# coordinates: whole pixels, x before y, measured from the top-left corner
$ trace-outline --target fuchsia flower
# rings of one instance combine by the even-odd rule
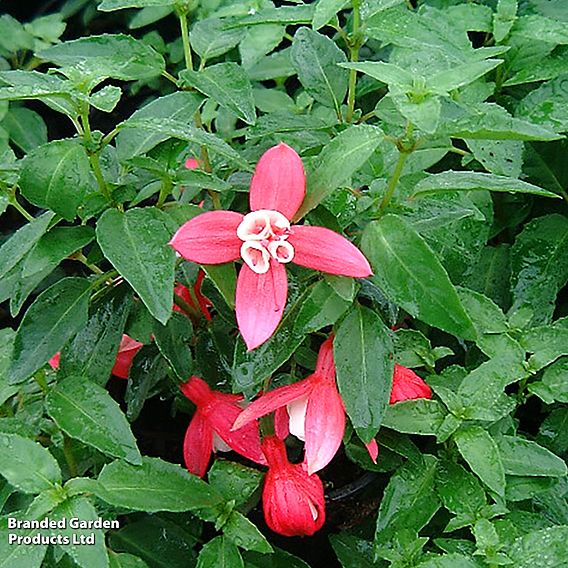
[[[128,379],[130,367],[131,367],[133,359],[136,354],[143,345],[126,334],[123,334],[115,362],[113,367],[111,373],[116,376],[123,379]],[[59,369],[60,354],[58,351],[47,363],[54,369]]]
[[[242,258],[244,262],[238,277],[236,295],[236,316],[240,331],[249,350],[256,348],[271,337],[281,320],[287,297],[287,278],[285,264],[290,262],[332,274],[363,278],[372,273],[369,263],[360,251],[344,237],[326,228],[306,225],[290,225],[290,221],[298,210],[305,196],[305,174],[301,159],[293,149],[282,143],[266,151],[258,162],[250,187],[249,199],[252,212],[246,215],[230,211],[210,211],[191,219],[178,230],[170,242],[171,246],[186,259],[201,264],[221,264]]]
[[[331,461],[341,444],[345,427],[345,414],[344,405],[336,385],[332,346],[333,337],[331,335],[322,345],[319,352],[315,372],[304,379],[293,384],[280,387],[261,396],[240,413],[234,424],[233,429],[238,430],[262,416],[286,406],[290,419],[290,432],[305,442],[305,462],[308,474],[319,471]]]
[[[184,395],[196,405],[197,409],[188,427],[184,441],[183,453],[187,469],[192,473],[200,477],[205,475],[212,451],[228,451],[233,450],[253,461],[265,465],[266,461],[261,449],[258,424],[254,422],[238,432],[233,432],[231,428],[236,418],[243,409],[238,403],[243,400],[243,396],[223,393],[211,389],[204,380],[193,375],[189,380],[180,387]]]
[[[322,527],[325,521],[325,506],[323,484],[317,475],[309,475],[300,464],[291,464],[287,459],[285,444],[277,436],[271,436],[264,439],[262,443],[262,449],[267,460],[269,469],[265,477],[262,497],[264,514],[267,525],[275,532],[285,536],[311,536]]]
[[[201,293],[201,285],[205,276],[204,270],[199,270],[195,284],[193,286],[193,290],[199,306],[199,309],[205,318],[209,321],[212,319],[209,309],[212,305],[211,301]],[[182,284],[177,284],[174,288],[174,294],[178,296],[190,306],[196,308],[195,303],[189,289]],[[174,303],[173,310],[184,314],[184,310]]]
[[[199,161],[197,159],[193,158],[187,158],[185,161],[185,165],[186,169],[196,169],[200,167]]]
[[[393,376],[393,383],[389,403],[393,404],[397,402],[411,399],[424,398],[430,399],[432,395],[430,388],[425,381],[410,369],[398,364],[395,364]]]

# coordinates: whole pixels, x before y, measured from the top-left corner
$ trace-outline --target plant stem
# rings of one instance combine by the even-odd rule
[[[158,199],[156,206],[159,208],[162,208],[167,198],[170,193],[172,185],[170,179],[164,179],[162,182]]]
[[[15,194],[10,198],[10,203],[26,220],[30,221],[34,220],[34,218],[31,214],[27,212],[23,206],[18,202],[16,197]]]
[[[104,274],[104,271],[102,270],[97,266],[93,264],[88,262],[88,260],[84,255],[83,253],[78,253],[69,258],[76,260],[80,262],[90,269],[93,273],[98,274]]]
[[[379,214],[382,214],[387,206],[388,206],[393,196],[405,164],[410,152],[406,151],[399,151],[399,157],[392,175],[387,186],[384,196],[379,207]]]
[[[170,81],[175,85],[177,86],[178,80],[171,74],[166,70],[164,70],[161,75]]]
[[[100,167],[100,149],[94,151],[92,147],[93,143],[92,133],[89,120],[89,104],[83,104],[81,110],[81,121],[83,129],[83,137],[86,145],[86,149],[90,164],[98,184],[100,191],[109,203],[113,201]]]
[[[359,36],[358,38],[360,22],[360,0],[352,0],[353,14],[353,25],[351,37],[351,41],[349,43],[350,61],[354,62],[358,61],[360,42]],[[350,69],[349,76],[348,99],[348,108],[346,118],[346,122],[351,123],[352,122],[355,105],[355,98],[357,71],[354,69]]]
[[[186,68],[189,70],[193,70],[193,66],[191,50],[188,28],[187,18],[187,14],[184,12],[180,12],[178,15],[180,23],[182,38]]]

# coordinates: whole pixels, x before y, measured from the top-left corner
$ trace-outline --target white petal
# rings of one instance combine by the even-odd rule
[[[305,442],[305,420],[308,400],[307,397],[303,397],[287,405],[288,415],[289,413],[289,427],[290,433]]]

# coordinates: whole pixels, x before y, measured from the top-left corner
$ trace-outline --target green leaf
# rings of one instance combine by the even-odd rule
[[[381,565],[374,562],[374,558],[373,543],[362,539],[358,537],[345,532],[339,532],[341,533],[331,534],[329,538],[334,551],[343,568],[376,568]]]
[[[0,279],[5,278],[10,271],[15,267],[34,246],[46,231],[50,223],[54,216],[53,212],[47,212],[34,219],[13,233],[11,237],[4,242],[0,248]]]
[[[156,99],[133,113],[127,121],[121,124],[128,126],[129,121],[144,119],[166,119],[184,124],[191,124],[195,113],[201,104],[203,99],[199,94],[180,91]],[[119,159],[123,161],[147,152],[170,137],[167,133],[162,133],[158,130],[130,128],[126,128],[120,131],[116,139],[116,146]]]
[[[12,141],[23,151],[27,153],[35,148],[48,142],[47,131],[47,127],[41,116],[32,110],[22,107],[15,107],[10,109],[8,113],[2,121],[2,125],[7,131]]]
[[[255,124],[256,116],[251,84],[244,71],[238,64],[231,62],[226,62],[207,67],[199,72],[188,70],[180,71],[180,78],[183,84],[193,87],[233,112],[244,121],[249,124]]]
[[[116,531],[111,532],[109,536],[110,544],[113,550],[129,552],[144,560],[139,561],[145,567],[150,566],[154,568],[181,568],[194,565],[196,556],[194,549],[197,543],[197,537],[192,531],[201,527],[193,516],[186,521],[178,515],[170,519],[165,516],[153,514],[144,516],[139,520],[130,522]],[[137,565],[126,565],[125,568],[142,568]]]
[[[479,565],[470,558],[461,554],[453,553],[445,555],[431,558],[417,565],[416,568],[479,568]]]
[[[418,531],[426,525],[440,507],[440,503],[435,495],[434,486],[437,464],[437,459],[430,455],[423,455],[423,463],[419,464],[408,462],[399,469],[391,478],[385,490],[379,509],[375,537],[375,546],[388,542],[400,529],[408,529]]]
[[[218,536],[211,540],[203,546],[198,558],[196,568],[244,568],[244,563],[237,547],[232,541],[222,536]]]
[[[150,512],[162,511],[181,512],[216,506],[221,501],[221,497],[203,481],[197,477],[190,474],[179,466],[155,458],[143,457],[141,466],[136,466],[118,460],[104,466],[98,478],[98,483],[92,487],[98,496],[109,504],[134,510]]]
[[[477,426],[472,426],[458,430],[454,435],[453,438],[461,454],[472,470],[481,480],[487,487],[499,495],[504,496],[505,485],[504,468],[496,443],[486,430]]]
[[[216,490],[220,492],[227,501],[234,500],[237,507],[245,506],[259,488],[264,476],[262,472],[234,462],[220,459],[216,459],[213,464],[208,473],[208,479],[211,486]]]
[[[497,9],[493,19],[493,34],[497,43],[499,43],[503,41],[509,33],[516,19],[517,8],[517,0],[498,0]]]
[[[0,568],[13,568],[17,566],[25,566],[25,568],[41,568],[47,549],[47,545],[17,545],[9,542],[9,535],[14,533],[14,529],[8,529],[8,517],[5,516],[0,519]],[[23,529],[18,531],[18,535],[24,537],[32,537],[38,533],[38,529]]]
[[[141,464],[141,457],[129,425],[119,406],[111,397],[106,390],[91,381],[71,376],[60,382],[49,392],[46,398],[46,405],[47,411],[60,428],[73,438],[77,439],[90,446],[94,447],[103,453],[118,458],[122,458],[131,463],[136,464]]]
[[[190,40],[192,49],[204,60],[217,57],[222,55],[236,46],[241,40],[244,34],[244,30],[240,28],[226,29],[226,21],[216,18],[207,18],[196,22],[190,33]]]
[[[383,426],[387,427],[399,432],[427,435],[435,435],[438,431],[444,420],[446,413],[443,407],[438,401],[425,399],[417,399],[413,400],[402,401],[392,405],[387,406],[383,420]]]
[[[446,461],[438,468],[436,479],[436,491],[446,509],[457,516],[451,522],[451,529],[459,528],[473,523],[480,512],[487,504],[485,493],[477,478],[456,462]]]
[[[406,0],[365,0],[361,5],[361,16],[364,21],[371,18],[377,14],[404,2]]]
[[[497,444],[506,475],[564,477],[568,472],[565,462],[560,458],[545,448],[534,442],[512,436],[502,436],[496,439]]]
[[[132,128],[145,131],[149,134],[158,134],[164,139],[175,138],[205,146],[211,150],[218,153],[230,161],[235,163],[245,169],[249,169],[248,163],[230,146],[216,135],[206,132],[191,125],[181,123],[177,120],[173,120],[169,118],[152,118],[132,118],[118,125],[120,130]]]
[[[23,261],[19,273],[20,278],[14,289],[10,302],[11,313],[14,315],[18,313],[29,295],[43,279],[53,271],[59,263],[73,253],[90,243],[94,237],[94,230],[87,226],[79,226],[75,227],[56,227],[43,235]]]
[[[302,5],[298,6],[283,6],[279,8],[266,8],[262,10],[255,11],[255,13],[241,18],[234,23],[227,27],[256,25],[263,24],[310,24],[313,18],[314,7],[309,5]]]
[[[559,198],[560,196],[541,188],[520,180],[497,175],[479,172],[471,172],[453,171],[452,170],[436,174],[431,174],[417,183],[413,196],[430,195],[444,192],[482,190],[513,193],[525,193],[554,198]]]
[[[74,139],[52,141],[33,150],[23,159],[20,180],[20,185],[23,195],[32,203],[40,207],[51,209],[69,221],[73,220],[86,195],[94,190],[94,179],[90,171],[89,162],[84,149],[78,140]]]
[[[568,538],[568,527],[564,526],[555,526],[537,531],[531,532],[515,540],[507,551],[507,554],[514,564],[515,568],[533,568],[537,566],[540,568],[558,568],[568,563],[568,552],[566,548],[566,541]]]
[[[315,332],[324,327],[335,323],[351,306],[351,302],[341,298],[327,282],[323,280],[316,283],[311,289],[309,294],[305,299],[297,316],[296,329],[301,330],[305,333]]]
[[[529,360],[529,369],[536,372],[551,363],[559,357],[564,355],[568,355],[568,320],[563,318],[548,326],[535,327],[526,332],[520,339],[521,344],[528,352],[533,353]]]
[[[104,34],[97,36],[89,36],[51,46],[38,54],[41,58],[63,67],[71,67],[85,77],[96,82],[100,82],[107,78],[112,78],[127,81],[133,80],[148,79],[158,76],[165,70],[165,63],[163,57],[147,44],[130,36],[119,34],[115,35]]]
[[[167,369],[166,360],[164,359],[156,346],[152,344],[144,347],[135,355],[129,373],[126,391],[124,396],[127,407],[126,417],[132,422],[138,417],[147,398],[151,397],[155,392],[155,386],[167,375]]]
[[[12,363],[8,373],[10,382],[16,384],[25,380],[49,360],[72,337],[86,324],[89,298],[91,290],[91,286],[87,280],[80,278],[64,278],[40,294],[24,315],[16,334]]]
[[[273,548],[254,524],[238,511],[234,510],[230,513],[228,520],[224,523],[222,528],[224,536],[240,547],[244,549],[266,554],[273,552]]]
[[[60,545],[81,568],[107,568],[109,564],[103,530],[94,528],[71,528],[69,519],[76,519],[80,521],[96,521],[100,517],[90,501],[84,497],[69,498],[53,510],[49,516],[54,520],[66,519],[66,528],[54,530],[52,534],[66,536],[70,543]],[[94,542],[89,544],[80,544],[75,541],[88,538],[94,535]]]
[[[39,493],[45,490],[51,489],[56,485],[61,483],[61,473],[58,463],[48,450],[35,442],[16,434],[0,433],[0,447],[2,451],[2,460],[0,460],[0,473],[12,486],[25,493]]]
[[[54,75],[50,75],[34,71],[11,70],[0,72],[0,82],[9,85],[0,87],[0,100],[16,100],[39,99],[51,108],[70,117],[77,118],[78,112],[75,93],[71,90],[70,83]]]
[[[533,40],[542,41],[554,44],[568,44],[568,33],[564,22],[534,14],[536,15],[530,15],[522,16],[516,20],[512,32],[515,36],[519,36]]]
[[[13,344],[15,336],[15,332],[10,328],[5,328],[0,331],[0,407],[14,394],[19,390],[18,386],[9,384],[7,378],[7,372],[11,359],[13,348]]]
[[[313,28],[317,30],[324,26],[341,10],[347,7],[349,4],[349,0],[318,0],[318,1],[315,7],[312,23]]]
[[[537,325],[547,323],[551,320],[554,310],[554,303],[557,295],[568,279],[568,218],[558,214],[553,214],[540,217],[526,224],[516,239],[511,252],[513,306],[512,313],[524,308],[532,309],[531,325]]]
[[[560,402],[568,403],[568,382],[566,378],[568,375],[568,357],[562,357],[544,370],[542,378],[542,383],[550,393],[553,399]]]
[[[364,62],[339,63],[340,67],[356,70],[377,80],[390,85],[395,85],[407,89],[411,89],[413,85],[414,74],[394,64],[381,61],[377,62],[371,61]]]
[[[432,325],[466,339],[474,339],[476,334],[472,322],[466,313],[446,272],[433,252],[408,222],[394,215],[386,215],[380,221],[372,222],[367,226],[363,234],[362,249],[374,268],[375,272],[371,279],[397,303],[410,314]]]
[[[154,335],[156,343],[162,354],[168,361],[177,376],[180,380],[185,381],[191,376],[193,367],[192,355],[189,343],[193,335],[193,329],[191,324],[187,317],[178,313],[174,313],[165,326],[157,322],[154,324]]]
[[[457,118],[453,116],[446,118],[442,112],[442,123],[438,132],[441,135],[446,135],[459,138],[468,139],[519,140],[536,140],[549,141],[557,139],[561,136],[549,128],[518,118],[513,118],[505,109],[494,103],[469,104],[467,108],[461,108],[462,112]]]
[[[81,376],[102,386],[106,384],[115,362],[128,314],[132,304],[132,296],[127,286],[121,286],[106,296],[95,307],[86,324],[73,339],[62,349],[58,377]]]
[[[155,208],[136,209],[127,210],[124,214],[115,209],[107,210],[98,221],[96,229],[97,239],[105,256],[136,291],[152,315],[163,324],[167,322],[172,312],[174,277],[175,253],[168,245],[171,235],[167,216]]]
[[[545,446],[555,453],[561,455],[568,450],[568,407],[564,407],[555,409],[545,418],[540,427],[539,433],[537,438],[537,442]]]
[[[299,219],[315,207],[328,195],[335,189],[345,183],[349,183],[349,179],[368,159],[384,138],[384,133],[377,127],[366,125],[358,125],[349,127],[327,144],[315,161],[316,166],[307,173],[307,195],[294,219]]]
[[[103,0],[99,5],[97,9],[101,11],[106,12],[129,8],[144,8],[152,6],[174,6],[178,0]]]
[[[235,304],[236,282],[237,277],[234,263],[225,263],[227,264],[215,265],[207,265],[203,267],[207,275],[207,277],[211,279],[227,303],[233,309]]]
[[[390,333],[378,315],[369,309],[361,306],[356,306],[339,325],[334,342],[334,357],[337,375],[337,383],[348,415],[359,437],[366,443],[373,439],[380,427],[390,395],[394,365],[392,356],[393,348]]]
[[[109,113],[112,112],[118,103],[122,95],[122,90],[118,87],[110,85],[107,85],[89,97],[90,104],[99,110]]]
[[[339,113],[339,107],[345,96],[348,86],[348,72],[340,68],[336,65],[347,61],[345,54],[339,49],[331,39],[308,28],[302,27],[295,34],[291,50],[291,61],[297,72],[299,80],[310,96],[322,104],[335,109]]]
[[[568,113],[566,109],[566,104],[568,101],[568,91],[566,85],[566,75],[561,76],[545,83],[538,88],[528,94],[525,98],[521,100],[517,108],[517,115],[534,123],[562,132],[568,131]]]
[[[239,42],[239,52],[241,56],[242,67],[247,70],[251,68],[263,58],[263,56],[270,52],[279,45],[284,36],[285,30],[285,26],[277,24],[266,24],[251,27],[247,31],[244,38]],[[270,92],[278,92],[271,89]]]

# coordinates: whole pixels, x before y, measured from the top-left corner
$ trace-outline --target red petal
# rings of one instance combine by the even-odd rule
[[[342,236],[326,228],[303,225],[293,225],[288,240],[294,247],[294,255],[293,262],[303,266],[331,274],[362,278],[366,277],[372,274],[371,268],[366,258],[352,243]]]
[[[335,368],[333,356],[333,333],[324,342],[320,347],[317,358],[315,374],[330,380],[335,380]]]
[[[286,406],[276,409],[274,417],[274,423],[275,433],[278,438],[282,440],[286,439],[289,434],[289,417]]]
[[[271,266],[265,274],[259,274],[250,269],[247,265],[243,265],[238,276],[236,292],[236,315],[238,326],[249,351],[259,346],[271,337],[281,320],[287,297],[287,278],[285,266],[274,260],[271,260]]]
[[[201,477],[205,475],[212,451],[213,437],[213,431],[204,415],[198,410],[194,415],[188,427],[184,440],[183,451],[185,464],[189,472]]]
[[[308,399],[305,426],[305,459],[308,474],[310,475],[324,468],[334,457],[341,444],[345,428],[345,412],[343,402],[334,382],[319,380]]]
[[[199,161],[197,159],[193,158],[187,158],[185,161],[185,167],[188,169],[195,169],[200,167]]]
[[[265,465],[266,460],[262,451],[258,423],[254,422],[249,424],[235,432],[231,430],[234,423],[242,409],[235,403],[233,395],[228,395],[218,394],[214,391],[217,401],[208,413],[208,417],[211,427],[230,448],[247,458],[257,463]]]
[[[293,384],[280,387],[263,395],[251,403],[248,407],[243,410],[235,421],[232,429],[236,430],[255,420],[280,408],[297,399],[307,396],[311,391],[313,387],[312,382],[308,377]]]
[[[373,463],[376,464],[379,451],[379,448],[377,443],[375,439],[374,438],[367,444],[365,444],[365,446]]]
[[[52,368],[52,369],[56,370],[59,368],[60,358],[60,352],[57,352],[56,354],[49,359],[48,363]]]
[[[125,334],[123,334],[122,338],[114,365],[112,369],[112,374],[120,378],[128,379],[130,369],[135,355],[141,348],[143,344]]]
[[[233,261],[240,257],[240,247],[242,242],[237,236],[236,231],[243,218],[242,214],[230,211],[212,211],[198,215],[181,226],[170,241],[170,245],[187,260],[201,264],[220,264]]]
[[[299,208],[305,196],[305,175],[303,165],[300,157],[292,148],[281,142],[276,146],[271,148],[262,155],[257,165],[251,182],[249,199],[252,212],[260,209],[277,210],[290,220]]]
[[[411,399],[424,398],[431,399],[431,390],[425,381],[410,369],[395,363],[392,388],[389,403],[393,404],[397,402]]]

